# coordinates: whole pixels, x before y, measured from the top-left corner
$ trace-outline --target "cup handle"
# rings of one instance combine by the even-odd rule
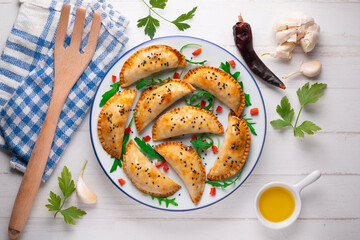
[[[296,190],[300,193],[303,188],[314,182],[318,179],[320,178],[321,174],[319,170],[316,170],[311,173],[302,180],[293,186]]]

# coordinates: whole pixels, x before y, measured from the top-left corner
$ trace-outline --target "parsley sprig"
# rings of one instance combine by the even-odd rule
[[[58,177],[58,184],[62,192],[64,197],[63,202],[60,196],[51,191],[50,192],[50,197],[47,201],[51,204],[45,204],[49,211],[55,211],[54,219],[59,211],[63,216],[66,223],[74,225],[76,224],[74,219],[79,219],[81,216],[86,215],[86,212],[74,206],[68,207],[70,208],[62,209],[66,201],[72,194],[76,190],[75,186],[71,173],[65,165],[60,177]]]
[[[316,103],[319,99],[325,93],[319,92],[328,85],[321,83],[316,83],[310,86],[308,82],[302,87],[297,90],[297,94],[301,107],[297,115],[296,120],[294,125],[292,124],[292,120],[295,113],[293,107],[292,109],[288,98],[285,95],[281,100],[280,105],[277,105],[276,111],[280,115],[282,119],[277,119],[270,122],[275,128],[281,128],[291,126],[293,130],[295,136],[304,137],[304,133],[311,135],[322,129],[314,123],[307,120],[299,125],[298,124],[299,117],[304,107],[305,106],[310,103]]]
[[[232,74],[229,62],[226,61],[225,63],[221,62],[219,68],[231,75],[235,80],[239,82],[240,85],[244,92],[245,98],[245,104],[246,106],[250,106],[252,105],[250,101],[250,95],[246,93],[245,93],[244,89],[243,82],[238,80],[239,76],[240,76],[240,72],[236,72]]]
[[[226,188],[229,186],[237,184],[236,183],[236,182],[240,177],[244,167],[244,165],[240,170],[236,176],[233,180],[225,180],[211,181],[207,181],[205,182],[215,187]]]
[[[146,156],[147,154],[147,158],[155,158],[159,161],[165,161],[165,159],[158,153],[154,150],[152,146],[144,141],[144,139],[141,139],[137,137],[135,137],[134,140],[137,144],[139,147],[141,152],[143,152]]]
[[[116,94],[119,90],[120,86],[120,82],[117,82],[109,86],[112,88],[106,92],[102,95],[102,98],[100,102],[99,107],[103,107],[110,98]]]
[[[212,147],[214,143],[213,139],[207,134],[205,133],[201,135],[200,136],[198,139],[191,140],[190,142],[196,149],[196,151],[201,158],[200,150],[206,150],[211,147]]]
[[[190,25],[183,22],[193,18],[196,11],[197,7],[194,7],[193,9],[186,13],[180,15],[179,17],[172,21],[165,18],[155,11],[154,9],[165,9],[167,1],[168,0],[149,0],[149,4],[144,0],[142,0],[144,4],[148,7],[149,11],[149,15],[147,17],[139,19],[137,22],[137,26],[138,28],[145,27],[144,29],[145,35],[148,35],[152,40],[155,35],[156,31],[156,28],[160,26],[160,21],[152,16],[152,12],[164,20],[170,23],[175,25],[180,31],[183,31],[191,27],[190,26]]]
[[[171,204],[175,206],[178,206],[178,203],[175,202],[176,198],[169,199],[166,197],[158,197],[150,195],[153,200],[156,198],[156,200],[157,198],[160,206],[162,202],[165,202],[166,206],[167,209],[170,203]]]
[[[245,121],[248,126],[250,131],[256,136],[257,136],[257,134],[253,126],[251,126],[257,123],[253,122],[250,122],[254,119],[252,118],[246,118],[246,114],[242,115],[242,117]]]
[[[206,91],[202,91],[192,95],[189,100],[184,97],[186,104],[190,106],[202,108],[210,111],[213,112],[214,108],[214,96]],[[201,102],[198,101],[201,100],[205,100],[203,99],[207,100],[207,104],[205,106],[201,106]]]

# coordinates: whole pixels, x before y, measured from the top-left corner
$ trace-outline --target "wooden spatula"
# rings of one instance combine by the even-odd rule
[[[8,234],[11,239],[16,239],[22,231],[28,217],[41,182],[42,175],[43,175],[55,134],[56,128],[61,111],[69,92],[89,63],[93,56],[96,47],[100,29],[101,15],[97,13],[94,13],[90,32],[86,48],[84,53],[80,53],[80,49],[85,20],[86,13],[85,9],[78,8],[76,12],[75,21],[70,46],[65,49],[64,44],[68,23],[70,11],[70,5],[64,4],[61,13],[55,41],[54,62],[55,73],[54,82],[54,86],[50,103],[43,125],[33,150],[25,173],[16,198],[9,224]]]

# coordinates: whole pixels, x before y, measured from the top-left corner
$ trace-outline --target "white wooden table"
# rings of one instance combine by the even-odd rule
[[[264,62],[280,77],[296,69],[302,60],[319,59],[323,64],[323,71],[316,80],[309,80],[299,75],[286,81],[287,91],[282,91],[258,81],[265,100],[269,121],[278,118],[274,108],[286,94],[292,103],[298,103],[295,90],[307,82],[323,82],[328,84],[324,97],[312,106],[307,106],[301,117],[315,122],[323,128],[321,132],[303,139],[295,138],[290,130],[283,131],[275,130],[269,123],[266,142],[263,153],[254,171],[242,187],[229,197],[213,206],[192,212],[177,213],[155,210],[137,203],[116,189],[101,170],[91,147],[89,132],[89,114],[70,143],[53,175],[46,184],[42,184],[25,229],[21,239],[158,239],[165,236],[174,239],[349,239],[359,239],[360,233],[360,95],[360,2],[356,0],[279,1],[257,0],[248,1],[182,0],[169,2],[164,14],[172,19],[198,5],[198,9],[189,30],[180,33],[174,26],[162,21],[156,36],[183,34],[200,37],[219,44],[241,58],[234,45],[231,29],[240,11],[245,20],[252,24],[255,49],[260,53],[275,49],[276,44],[271,29],[274,18],[280,16],[290,10],[302,10],[314,18],[321,27],[321,39],[315,50],[311,54],[305,55],[300,48],[296,48],[293,60],[287,62],[263,56]],[[282,230],[269,230],[262,226],[256,218],[253,207],[255,194],[262,185],[274,180],[295,183],[315,169],[322,171],[322,178],[302,192],[303,208],[298,221],[289,228]],[[70,201],[77,204],[89,213],[77,222],[76,226],[65,225],[61,217],[54,219],[52,213],[45,208],[50,189],[58,191],[57,179],[64,165],[68,166],[75,176],[80,170],[86,158],[89,162],[85,178],[91,188],[98,196],[98,203],[91,207],[80,204],[75,194]],[[0,239],[6,239],[8,222],[13,204],[22,176],[9,168],[9,154],[0,150]],[[114,6],[125,14],[131,22],[127,30],[130,40],[125,48],[129,49],[148,39],[136,25],[136,20],[147,15],[148,10],[140,0],[112,0]],[[18,3],[13,0],[0,0],[0,49],[3,49],[8,34],[17,15]]]

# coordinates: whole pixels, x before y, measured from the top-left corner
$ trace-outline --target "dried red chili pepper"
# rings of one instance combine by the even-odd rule
[[[240,14],[239,21],[233,26],[233,30],[234,40],[236,45],[244,60],[253,73],[265,81],[280,88],[284,89],[286,88],[283,82],[263,63],[257,55],[253,48],[252,33],[251,28],[249,24],[243,21],[243,20]]]

